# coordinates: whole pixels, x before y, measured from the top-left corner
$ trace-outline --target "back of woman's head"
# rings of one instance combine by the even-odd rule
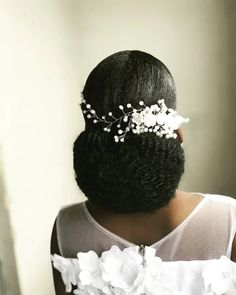
[[[140,212],[150,212],[168,205],[171,199],[175,196],[175,192],[184,171],[184,153],[178,138],[171,138],[159,137],[153,132],[137,134],[130,132],[126,134],[124,142],[114,142],[114,136],[117,132],[117,127],[113,126],[110,133],[105,132],[102,122],[95,123],[86,116],[86,112],[83,112],[85,120],[85,130],[76,139],[73,147],[75,178],[78,185],[87,197],[98,206],[109,209],[114,212],[125,213]],[[95,110],[99,118],[111,112],[115,118],[121,116],[120,104],[124,106],[129,103],[135,108],[139,108],[140,99],[148,106],[156,103],[158,99],[163,99],[168,108],[176,109],[176,90],[172,76],[164,64],[152,55],[138,50],[128,50],[118,52],[107,57],[94,68],[87,79],[82,94],[87,103]],[[85,105],[81,104],[82,111],[86,110]]]

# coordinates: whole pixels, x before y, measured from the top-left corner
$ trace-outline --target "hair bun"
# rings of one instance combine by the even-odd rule
[[[149,211],[166,206],[174,194],[184,170],[184,152],[178,140],[171,138],[169,139],[157,137],[154,133],[132,134],[127,134],[127,138],[125,142],[115,142],[113,136],[102,130],[87,129],[80,133],[74,143],[73,152],[74,157],[73,161],[75,173],[75,179],[78,185],[86,197],[94,201],[98,206],[102,206],[115,212],[126,213],[142,211]]]

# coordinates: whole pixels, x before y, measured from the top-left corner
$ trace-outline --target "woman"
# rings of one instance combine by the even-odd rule
[[[229,257],[232,261],[236,261],[236,200],[227,196],[187,192],[177,189],[184,171],[184,151],[182,147],[183,135],[180,127],[174,131],[176,136],[170,137],[152,132],[131,132],[132,126],[138,126],[137,117],[127,131],[127,119],[118,121],[114,118],[126,117],[131,118],[126,114],[132,109],[138,109],[143,105],[147,106],[156,105],[157,101],[163,100],[167,108],[176,109],[176,91],[173,79],[169,71],[162,62],[150,54],[136,50],[126,50],[110,55],[98,64],[89,75],[82,93],[83,99],[81,106],[86,124],[85,130],[76,139],[73,147],[75,178],[78,185],[88,199],[84,202],[65,206],[61,209],[54,223],[51,240],[51,254],[56,253],[65,257],[76,257],[77,252],[86,252],[92,249],[99,255],[113,245],[118,245],[121,249],[133,245],[147,245],[156,249],[156,254],[164,261],[189,260],[204,260],[218,258],[222,255]],[[53,268],[54,281],[56,294],[65,294],[65,288],[58,271]]]

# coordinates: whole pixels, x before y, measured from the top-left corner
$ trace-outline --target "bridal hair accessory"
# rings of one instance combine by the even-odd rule
[[[106,126],[102,129],[106,132],[110,132],[112,127],[114,123],[118,129],[118,134],[120,135],[115,135],[114,138],[115,142],[124,142],[124,138],[127,132],[131,131],[134,133],[138,134],[146,132],[154,132],[157,136],[161,137],[165,136],[165,138],[177,138],[177,135],[174,131],[178,129],[181,124],[189,122],[189,118],[185,118],[177,114],[177,111],[167,107],[165,104],[164,99],[158,100],[157,103],[150,106],[146,106],[142,100],[139,101],[140,109],[134,109],[130,103],[126,104],[127,109],[129,109],[126,113],[124,110],[124,106],[119,105],[119,109],[124,113],[118,118],[113,116],[112,112],[110,112],[105,117],[105,115],[100,118],[97,116],[96,112],[89,103],[88,105],[83,97],[81,104],[85,104],[87,110],[83,110],[87,117],[93,119],[93,123],[103,122]],[[126,126],[121,130],[121,123],[125,122]]]
[[[159,257],[155,255],[156,249],[145,245],[126,247],[121,251],[118,246],[114,245],[108,250],[104,251],[99,258],[97,253],[91,250],[87,252],[77,252],[77,258],[66,258],[56,254],[50,256],[54,267],[60,272],[67,293],[72,292],[72,285],[76,286],[73,291],[73,294],[93,295],[111,295],[115,294],[120,295],[155,295],[159,294],[164,295],[191,295],[196,294],[207,295],[236,294],[236,263],[232,261],[227,257],[222,255],[219,259],[183,261],[164,261]]]

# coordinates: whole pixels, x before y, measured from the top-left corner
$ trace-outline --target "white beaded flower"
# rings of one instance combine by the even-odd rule
[[[81,271],[79,275],[80,280],[82,285],[90,285],[90,284],[94,287],[100,289],[102,289],[104,285],[104,281],[103,281],[101,276],[102,272],[100,265],[98,255],[93,251],[91,250],[86,253],[81,252],[77,254],[79,264]]]
[[[235,265],[229,258],[225,256],[221,256],[220,259],[218,259],[212,260],[204,270],[202,274],[204,281],[206,294],[211,294],[218,295],[227,294],[231,295],[236,294],[236,270]]]
[[[82,111],[87,114],[87,118],[94,118],[92,123],[103,122],[106,126],[102,128],[106,132],[110,132],[112,127],[116,124],[116,126],[118,129],[117,133],[114,137],[115,142],[124,142],[124,138],[127,132],[131,131],[134,133],[139,134],[145,132],[154,132],[157,136],[161,137],[165,136],[167,138],[175,138],[178,136],[175,132],[180,126],[183,122],[184,123],[190,122],[188,118],[183,118],[182,116],[178,115],[176,111],[170,108],[167,108],[163,99],[157,101],[157,103],[150,106],[146,106],[143,101],[138,101],[141,108],[137,109],[133,108],[131,104],[127,102],[126,107],[133,110],[124,113],[124,106],[119,105],[119,109],[122,111],[123,115],[117,118],[113,116],[112,112],[109,112],[108,115],[109,119],[107,119],[105,115],[100,118],[98,117],[95,110],[91,109],[91,105],[86,103],[86,99],[82,99],[81,104],[84,103],[87,110]],[[122,130],[121,125],[124,122],[128,124]]]
[[[236,264],[224,255],[219,259],[192,261],[163,261],[160,257],[156,256],[156,249],[148,246],[134,246],[123,248],[121,251],[115,244],[108,250],[103,252],[99,258],[94,251],[80,252],[77,255],[78,259],[74,258],[65,258],[57,254],[51,255],[54,267],[61,272],[61,276],[66,288],[66,292],[72,292],[72,284],[76,287],[72,294],[83,295],[155,295],[159,294],[164,295],[190,295],[194,294],[209,295],[232,295],[236,294]],[[185,283],[182,284],[183,279]]]
[[[65,286],[66,292],[71,292],[72,290],[72,285],[76,285],[76,283],[78,280],[78,274],[80,270],[79,266],[78,265],[78,260],[76,259],[70,258],[68,259],[56,254],[52,255],[51,254],[51,259],[53,262],[54,267],[61,272],[61,276],[64,284]]]
[[[113,245],[110,250],[102,252],[102,265],[104,273],[103,274],[103,279],[108,282],[111,282],[112,286],[119,288],[123,290],[128,293],[133,291],[134,287],[134,282],[138,275],[142,267],[141,263],[142,259],[140,255],[129,249],[125,249],[122,251],[115,245]],[[111,267],[112,264],[112,269]]]

